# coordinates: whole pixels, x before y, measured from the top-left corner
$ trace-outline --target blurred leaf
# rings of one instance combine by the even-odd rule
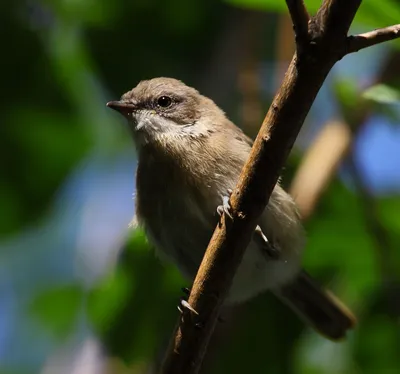
[[[359,100],[359,89],[357,85],[356,81],[349,78],[344,79],[336,79],[334,83],[334,91],[337,98],[343,105],[349,108],[354,108],[358,104]]]
[[[273,11],[282,12],[288,12],[287,7],[285,1],[277,0],[224,0],[233,5],[252,9],[261,10]],[[307,8],[310,12],[313,11],[317,11],[320,5],[321,5],[321,1],[315,0],[306,1]]]
[[[88,306],[88,313],[103,343],[110,355],[116,356],[127,362],[140,362],[152,360],[155,353],[161,343],[160,334],[169,333],[177,314],[176,306],[181,293],[180,289],[184,284],[179,280],[173,283],[175,273],[167,271],[165,266],[158,261],[149,247],[142,230],[135,230],[125,245],[114,275],[108,277],[90,294]],[[171,290],[176,290],[176,298],[170,298]]]
[[[105,331],[113,321],[119,310],[124,304],[124,300],[129,296],[135,297],[134,292],[135,285],[134,284],[127,274],[118,268],[115,272],[108,277],[91,292],[90,291],[88,302],[88,313],[91,321],[99,332]]]
[[[31,374],[26,371],[27,370],[22,370],[7,368],[0,367],[0,374]]]
[[[57,338],[62,339],[67,337],[70,333],[74,331],[73,327],[76,321],[77,321],[78,313],[82,304],[83,296],[83,290],[78,284],[70,284],[68,285],[55,287],[38,294],[34,298],[29,307],[29,310],[31,314],[40,324]]]
[[[134,227],[134,230],[132,230],[132,233],[129,237],[126,243],[126,250],[131,251],[135,251],[144,252],[148,253],[150,249],[149,248],[150,246],[147,240],[144,230],[140,227]]]
[[[93,25],[104,25],[112,22],[121,8],[109,1],[105,0],[87,0],[83,1],[79,0],[64,0],[54,1],[44,0],[43,2],[48,4],[56,13],[61,18],[65,21],[69,21],[75,23],[84,23],[88,26]]]
[[[379,115],[382,115],[388,123],[389,124],[397,126],[400,125],[400,113],[399,108],[393,105],[376,104],[374,108],[375,113]]]
[[[384,0],[374,1],[370,0],[362,3],[355,17],[353,24],[356,25],[364,25],[372,28],[385,27],[393,24],[397,24],[400,17],[400,8],[396,2],[392,0]],[[224,0],[232,5],[252,9],[270,11],[289,14],[285,1],[281,0]],[[305,3],[310,14],[314,15],[321,5],[321,0],[306,0]],[[400,42],[397,40],[388,44],[397,48],[400,48]]]
[[[400,218],[399,214],[400,210],[400,196],[393,196],[395,197],[380,198],[379,201],[380,210],[379,210],[383,225],[389,230],[390,230],[394,233],[400,234]]]
[[[352,373],[356,367],[352,358],[348,353],[351,348],[351,337],[350,337],[340,344],[330,341],[319,335],[315,334],[311,330],[302,335],[298,342],[295,358],[295,374],[327,374]]]
[[[2,192],[0,200],[8,200],[1,205],[5,214],[9,219],[0,221],[0,234],[8,234],[24,225],[36,220],[47,211],[49,205],[53,200],[56,191],[77,163],[83,156],[89,147],[89,140],[86,132],[80,121],[57,111],[43,108],[38,105],[34,108],[25,104],[24,109],[14,108],[9,114],[9,125],[2,128],[1,139],[5,142],[1,150],[7,154],[3,159],[2,175],[4,179],[1,188]]]
[[[390,235],[391,248],[393,249],[390,254],[392,256],[389,260],[394,270],[398,274],[400,274],[400,250],[398,250],[400,247],[400,221],[399,217],[400,207],[400,196],[395,196],[397,197],[382,198],[378,200],[379,212],[379,216],[383,226],[387,230]],[[398,281],[400,278],[398,276]]]
[[[11,232],[17,228],[21,225],[24,219],[24,213],[25,209],[19,195],[18,190],[14,189],[10,182],[8,180],[4,180],[0,185],[0,204],[3,214],[0,215],[0,236]]]
[[[354,350],[354,355],[358,362],[362,373],[369,374],[393,374],[398,372],[400,339],[399,328],[398,324],[383,314],[371,314],[365,319],[360,327],[357,331],[356,342],[356,346]]]
[[[361,94],[361,98],[372,103],[374,112],[382,115],[393,124],[398,126],[400,123],[400,115],[399,111],[400,97],[400,92],[399,90],[384,84],[378,84],[368,88]]]
[[[367,102],[361,98],[360,94],[360,90],[355,80],[348,78],[339,78],[334,81],[333,88],[334,94],[338,102],[340,109],[341,114],[349,125],[353,127],[363,121],[364,119]]]
[[[397,24],[400,18],[400,8],[397,1],[389,0],[371,0],[362,2],[355,18],[354,24],[359,24],[368,26],[372,28],[376,28],[389,26],[393,24]],[[390,43],[384,43],[393,47],[399,48],[400,45],[398,41],[395,41]]]
[[[384,104],[389,104],[400,103],[400,91],[393,88],[387,85],[383,84],[379,84],[372,86],[367,89],[362,93],[362,97],[369,100],[379,103]]]
[[[330,274],[325,270],[331,269],[331,278],[334,273],[336,280],[332,287],[341,295],[353,305],[359,304],[363,299],[379,282],[378,264],[376,263],[375,250],[370,234],[366,231],[362,208],[356,195],[337,182],[333,182],[329,188],[320,204],[318,211],[307,225],[308,237],[307,247],[305,253],[305,266],[312,271],[324,272],[325,276]]]
[[[365,110],[383,115],[394,124],[398,124],[400,119],[398,108],[392,104],[400,103],[400,91],[383,84],[377,84],[361,92],[356,82],[350,78],[336,80],[333,85],[333,90],[341,110],[343,117],[350,126],[358,125],[365,120]]]

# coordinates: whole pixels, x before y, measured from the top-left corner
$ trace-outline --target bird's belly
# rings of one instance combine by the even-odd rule
[[[161,257],[171,260],[179,269],[184,276],[190,280],[194,279],[218,220],[216,212],[219,196],[210,196],[207,200],[210,205],[201,204],[195,193],[164,193],[165,197],[158,201],[152,200],[151,210],[149,209],[150,205],[141,200],[140,218],[146,230],[148,237],[152,241]],[[270,223],[261,225],[267,236],[271,232],[277,234],[275,238],[271,233],[271,240],[278,242],[281,253],[280,259],[269,259],[262,249],[253,242],[250,243],[234,278],[226,303],[231,304],[245,301],[268,289],[276,288],[290,281],[299,272],[300,250],[303,246],[301,236],[297,235],[297,231],[289,226],[281,219],[274,223],[274,230],[268,230],[271,224],[269,219],[265,218],[261,220]],[[159,196],[155,192],[152,196]],[[288,227],[292,229],[283,229]]]
[[[255,243],[251,242],[245,253],[242,261],[236,273],[225,304],[233,304],[243,302],[256,296],[266,290],[273,289],[288,283],[296,276],[300,269],[300,257],[294,252],[289,253],[291,258],[287,257],[280,259],[268,259],[266,256]]]

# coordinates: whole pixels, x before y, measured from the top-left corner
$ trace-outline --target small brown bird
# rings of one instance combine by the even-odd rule
[[[137,193],[136,198],[136,213],[139,224],[143,226],[150,241],[161,255],[173,261],[187,278],[193,280],[220,216],[216,212],[221,210],[221,200],[225,210],[229,209],[227,196],[229,190],[234,188],[252,145],[252,140],[230,121],[222,110],[211,100],[180,81],[170,78],[156,78],[141,82],[118,101],[109,102],[107,106],[118,111],[127,118],[138,154],[139,161],[136,178]],[[307,322],[328,338],[339,339],[345,336],[347,330],[356,323],[352,313],[301,269],[301,254],[305,244],[305,238],[299,215],[293,199],[277,184],[261,217],[257,228],[236,274],[226,302],[230,304],[243,302],[268,289],[292,308]]]

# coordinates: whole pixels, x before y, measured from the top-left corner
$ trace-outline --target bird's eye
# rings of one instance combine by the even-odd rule
[[[160,96],[157,100],[157,105],[161,107],[165,108],[169,107],[172,103],[172,99],[168,96]]]

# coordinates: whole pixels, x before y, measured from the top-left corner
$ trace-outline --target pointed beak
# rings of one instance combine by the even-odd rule
[[[127,118],[130,118],[133,112],[137,111],[137,107],[135,104],[127,102],[119,101],[111,101],[106,104],[106,106],[110,108],[117,111]]]

